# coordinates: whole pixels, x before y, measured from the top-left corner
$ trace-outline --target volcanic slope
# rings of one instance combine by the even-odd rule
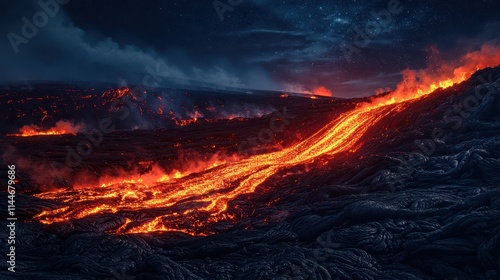
[[[16,253],[23,275],[35,279],[87,279],[111,277],[115,274],[135,276],[139,279],[291,279],[499,279],[500,273],[500,68],[480,70],[465,82],[408,103],[402,109],[391,112],[374,126],[365,128],[361,144],[353,151],[337,151],[343,156],[318,158],[311,162],[301,162],[284,170],[278,170],[251,193],[241,194],[228,202],[228,210],[236,219],[213,225],[215,233],[202,237],[176,233],[124,234],[106,233],[126,224],[126,217],[121,212],[104,214],[47,226],[31,220],[41,209],[52,209],[54,202],[38,199],[28,194],[20,195],[16,205],[25,221],[18,223],[17,234],[19,242]],[[6,199],[2,199],[1,206],[7,208]],[[5,272],[1,273],[7,280],[10,275]]]

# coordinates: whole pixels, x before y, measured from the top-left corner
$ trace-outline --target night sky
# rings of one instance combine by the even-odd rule
[[[141,83],[147,72],[146,67],[159,69],[164,75],[164,86],[174,83],[202,85],[225,88],[231,87],[306,92],[322,85],[328,88],[334,96],[353,97],[370,95],[380,88],[392,88],[401,78],[400,72],[407,68],[417,69],[425,67],[432,50],[439,49],[444,59],[456,57],[487,42],[494,42],[499,39],[500,21],[500,0],[472,1],[386,1],[305,1],[238,0],[162,1],[157,0],[143,1],[117,0],[82,1],[74,0],[59,7],[31,38],[24,38],[22,31],[24,16],[32,23],[34,13],[43,10],[37,1],[12,1],[0,3],[2,39],[0,43],[0,82],[5,83],[39,80],[62,81],[104,81],[125,84]],[[391,18],[385,21],[383,16],[388,14]]]

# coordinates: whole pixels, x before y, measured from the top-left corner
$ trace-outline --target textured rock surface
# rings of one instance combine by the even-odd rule
[[[276,176],[270,180],[274,188],[263,188],[252,196],[252,214],[242,216],[240,221],[217,234],[205,237],[193,237],[178,233],[168,233],[148,235],[114,235],[105,232],[124,224],[124,218],[119,215],[102,215],[96,218],[46,227],[34,222],[18,223],[17,268],[23,279],[205,279],[500,279],[500,92],[498,83],[487,84],[490,88],[478,107],[468,111],[455,122],[446,122],[446,112],[472,95],[482,86],[474,77],[468,82],[419,101],[396,117],[383,120],[384,127],[371,128],[367,133],[367,142],[354,158],[330,161],[328,168],[312,169],[306,173],[296,172],[282,180]],[[17,207],[26,219],[43,209],[51,206],[51,202],[37,200],[28,195],[18,196]],[[433,141],[434,151],[426,154],[413,141],[431,139],[432,131],[437,127],[442,128],[448,137],[444,140]],[[500,69],[482,71],[482,75],[491,75],[493,82],[500,77]],[[2,279],[13,279],[4,262],[0,266]],[[5,222],[1,222],[0,235],[5,243],[6,229]],[[6,198],[1,198],[0,207],[6,208]],[[242,197],[241,202],[249,203]]]

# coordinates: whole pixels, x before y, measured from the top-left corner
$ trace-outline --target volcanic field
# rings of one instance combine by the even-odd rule
[[[499,58],[478,61],[472,56],[470,63],[459,68],[452,77],[437,77],[435,81],[422,80],[422,73],[408,73],[396,90],[367,98],[343,99],[278,92],[193,89],[148,89],[138,86],[126,86],[38,83],[31,86],[15,85],[2,88],[1,169],[6,174],[8,165],[16,165],[16,267],[28,279],[500,279],[500,73]],[[2,242],[7,241],[6,211],[2,211]],[[2,279],[13,279],[3,262]],[[7,194],[3,195],[0,206],[7,210]]]

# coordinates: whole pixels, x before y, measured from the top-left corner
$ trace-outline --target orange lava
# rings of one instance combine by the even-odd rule
[[[58,121],[55,126],[51,128],[45,129],[36,125],[25,125],[19,129],[20,134],[7,134],[7,136],[12,136],[25,137],[36,136],[59,135],[70,134],[75,135],[83,129],[83,124],[74,124],[68,121]]]
[[[174,113],[173,115],[175,116],[171,119],[179,126],[186,126],[195,123],[199,120],[199,118],[203,117],[203,114],[196,110],[197,111],[192,112],[187,115],[191,118],[187,119],[177,119],[177,118]]]
[[[332,92],[330,90],[323,86],[318,86],[320,87],[315,88],[313,92],[314,95],[325,96],[331,97],[332,96]]]
[[[372,98],[371,102],[359,104],[356,108],[344,113],[308,138],[282,150],[253,156],[234,162],[221,163],[215,166],[208,166],[204,171],[187,175],[169,176],[166,181],[149,184],[136,181],[124,181],[80,189],[41,193],[36,197],[61,201],[65,203],[64,207],[49,211],[45,211],[36,216],[39,221],[47,224],[86,217],[102,213],[125,213],[128,218],[125,224],[114,232],[121,233],[143,233],[159,231],[180,231],[197,235],[206,235],[214,232],[208,225],[214,222],[233,219],[227,214],[228,202],[240,195],[254,192],[259,185],[265,184],[266,180],[281,170],[301,164],[311,163],[320,157],[333,157],[344,152],[354,152],[363,145],[362,139],[365,132],[385,117],[403,110],[409,106],[412,101],[425,96],[440,88],[446,88],[468,79],[476,70],[491,66],[500,65],[500,49],[486,44],[480,51],[468,54],[459,60],[459,65],[455,67],[448,65],[439,69],[415,71],[405,70],[403,81],[394,92],[386,96]],[[150,211],[141,211],[148,209],[155,209],[154,214]]]
[[[121,88],[109,90],[105,91],[101,96],[102,99],[111,99],[112,101],[117,100],[127,94],[130,94],[131,92],[129,88],[127,87],[121,87]]]

